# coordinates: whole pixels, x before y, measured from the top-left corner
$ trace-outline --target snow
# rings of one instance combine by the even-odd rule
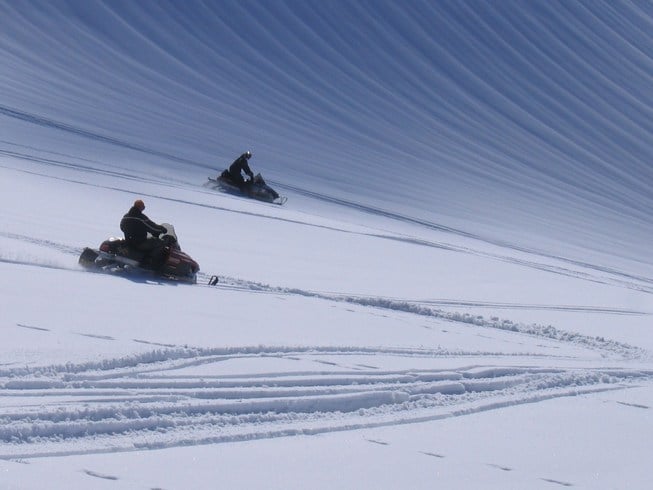
[[[0,2],[0,433],[0,489],[347,488],[649,488],[653,405],[653,294],[651,166],[651,8],[641,4],[602,2],[352,2],[231,2],[92,2]],[[119,219],[139,197],[153,221],[173,223],[183,249],[201,264],[197,285],[178,284],[142,275],[119,276],[85,271],[76,262],[83,248],[120,234]],[[219,192],[202,185],[246,149],[253,151],[252,167],[289,200],[282,207]]]

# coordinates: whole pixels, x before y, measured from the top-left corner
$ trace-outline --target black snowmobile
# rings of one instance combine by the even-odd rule
[[[212,188],[221,190],[225,192],[240,194],[259,200],[280,205],[282,205],[287,201],[287,197],[279,195],[274,189],[267,185],[260,173],[256,174],[254,178],[247,181],[241,188],[231,179],[228,170],[224,170],[218,178],[213,178],[209,177],[207,185]]]
[[[168,231],[160,237],[163,243],[162,256],[155,264],[146,253],[129,247],[124,239],[112,237],[102,242],[99,249],[85,248],[79,258],[79,264],[88,269],[119,273],[132,271],[150,274],[166,279],[196,284],[200,265],[181,249],[173,226],[163,222],[162,226]]]

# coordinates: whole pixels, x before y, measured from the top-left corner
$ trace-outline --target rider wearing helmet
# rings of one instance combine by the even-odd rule
[[[253,181],[254,175],[248,164],[248,160],[252,157],[251,151],[247,151],[239,156],[230,166],[228,170],[229,177],[235,185],[242,189],[246,184]],[[246,182],[240,172],[244,172],[251,178]]]

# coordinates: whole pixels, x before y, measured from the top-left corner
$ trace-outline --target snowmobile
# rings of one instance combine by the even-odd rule
[[[166,233],[160,236],[163,246],[163,257],[155,265],[152,261],[150,256],[144,252],[129,247],[124,239],[112,237],[102,242],[98,250],[85,247],[79,258],[79,262],[85,269],[117,273],[122,272],[140,272],[171,280],[185,282],[193,284],[197,282],[197,275],[200,265],[187,254],[181,250],[174,228],[171,224],[164,223],[161,225],[167,229]]]
[[[242,194],[248,197],[267,202],[282,205],[287,201],[287,197],[281,196],[265,182],[260,173],[256,174],[253,179],[246,181],[244,186],[240,187],[231,179],[228,170],[224,170],[218,178],[213,178],[209,177],[207,185],[212,188],[221,190],[225,192]]]

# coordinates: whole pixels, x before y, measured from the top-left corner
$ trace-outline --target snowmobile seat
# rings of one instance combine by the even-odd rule
[[[146,252],[137,250],[127,244],[126,240],[122,239],[114,239],[105,240],[100,247],[101,251],[121,256],[140,262],[144,259],[147,254]]]

